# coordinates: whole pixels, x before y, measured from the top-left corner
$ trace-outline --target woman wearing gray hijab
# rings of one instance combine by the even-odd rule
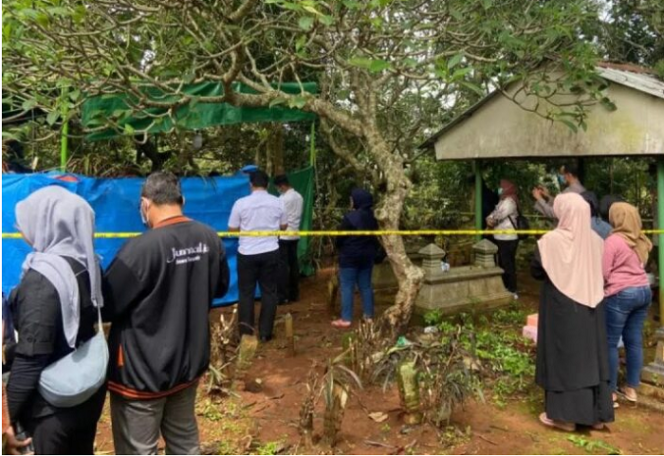
[[[45,368],[66,356],[94,336],[99,308],[104,305],[101,290],[101,271],[93,246],[95,218],[93,210],[84,199],[60,186],[49,186],[33,193],[16,205],[16,226],[33,250],[23,262],[21,280],[10,296],[12,315],[18,336],[14,362],[7,387],[7,396],[11,423],[15,431],[18,425],[31,436],[36,454],[93,454],[97,424],[102,411],[106,390],[103,386],[89,399],[81,404],[70,408],[59,408],[48,403],[38,391],[40,375]]]

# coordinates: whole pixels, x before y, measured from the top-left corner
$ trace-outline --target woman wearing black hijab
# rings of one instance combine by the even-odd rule
[[[604,220],[604,221],[609,222],[609,213],[612,205],[617,202],[626,202],[621,196],[615,195],[605,195],[599,203],[599,213]]]
[[[372,319],[374,315],[374,299],[371,279],[374,262],[377,255],[379,244],[376,236],[341,236],[336,239],[339,253],[339,271],[342,305],[342,317],[332,322],[333,326],[337,328],[347,328],[351,326],[353,314],[353,297],[356,284],[359,289],[361,295],[365,319]],[[351,202],[353,210],[345,214],[339,229],[343,231],[372,231],[378,229],[378,224],[373,212],[373,199],[371,194],[365,190],[355,188],[351,194]]]

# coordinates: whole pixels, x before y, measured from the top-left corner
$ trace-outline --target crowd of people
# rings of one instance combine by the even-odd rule
[[[215,298],[221,298],[229,291],[230,273],[225,248],[214,230],[183,215],[184,199],[177,176],[158,171],[147,178],[140,194],[139,214],[148,231],[126,242],[104,272],[94,251],[95,213],[89,204],[81,197],[59,186],[49,186],[36,191],[16,205],[16,227],[33,250],[24,261],[20,283],[3,302],[3,381],[10,425],[5,432],[10,453],[63,454],[93,454],[95,434],[107,393],[109,391],[113,439],[117,454],[156,454],[160,436],[165,441],[167,454],[198,454],[199,436],[195,414],[196,389],[210,359],[209,311]],[[240,236],[237,259],[239,334],[257,336],[263,343],[272,339],[277,305],[299,301],[298,235],[280,236]],[[283,174],[273,180],[281,196],[269,195],[267,173],[254,168],[245,171],[249,178],[251,194],[235,202],[228,221],[229,231],[299,231],[304,201]],[[345,309],[342,317],[351,324],[353,288],[357,283],[362,293],[366,318],[373,318],[373,296],[370,288],[371,264],[365,264],[363,255],[375,255],[378,243],[375,238],[351,237],[340,247]],[[353,210],[343,219],[343,229],[377,229],[370,193],[358,189],[353,192]],[[43,383],[49,371],[60,366],[77,355],[80,371],[47,386]],[[95,366],[92,357],[105,359],[103,385],[89,383],[88,378]],[[105,354],[93,342],[103,322],[111,323]],[[260,292],[260,315],[256,326],[254,311],[257,286]],[[61,391],[67,406],[50,401]],[[73,381],[74,385],[57,384]]]
[[[538,241],[531,267],[532,276],[543,282],[540,297],[536,381],[545,391],[545,411],[540,417],[542,424],[571,431],[579,424],[600,429],[613,419],[619,393],[629,402],[636,402],[643,359],[643,328],[652,299],[652,294],[646,268],[653,243],[644,235],[639,210],[618,197],[609,195],[599,200],[595,193],[586,190],[580,182],[578,168],[570,163],[562,167],[558,179],[564,190],[555,199],[545,187],[539,186],[532,190],[536,210],[556,224],[556,228]],[[516,252],[520,241],[516,233],[503,233],[517,228],[516,219],[521,215],[517,187],[509,180],[501,180],[496,208],[486,216],[486,227],[500,232],[492,236],[492,240],[498,247],[498,264],[504,270],[503,283],[517,300]],[[619,362],[618,348],[622,340],[626,354],[626,383],[621,389],[617,385]]]
[[[43,454],[92,454],[97,426],[108,391],[110,400],[113,440],[117,454],[156,454],[160,435],[165,442],[167,454],[197,454],[200,446],[195,411],[197,387],[210,359],[209,311],[215,298],[223,297],[229,289],[230,273],[224,246],[213,229],[183,215],[184,199],[177,176],[159,171],[147,177],[140,194],[139,213],[148,230],[125,243],[104,272],[94,251],[95,212],[84,199],[58,185],[39,189],[16,205],[16,227],[33,250],[24,261],[20,283],[3,302],[3,385],[8,370],[6,397],[11,424],[7,434],[10,451]],[[625,202],[610,199],[600,202],[583,188],[574,169],[565,166],[563,176],[569,187],[554,199],[542,188],[533,190],[538,209],[557,223],[557,228],[539,239],[531,267],[533,277],[543,281],[540,306],[536,382],[545,389],[545,412],[539,417],[545,425],[570,430],[582,425],[600,428],[613,419],[618,393],[635,402],[642,361],[642,328],[652,296],[644,268],[653,244],[642,233],[638,210]],[[227,228],[240,234],[237,260],[239,327],[240,335],[255,336],[265,343],[272,339],[277,306],[299,300],[298,234],[282,236],[240,236],[247,231],[299,231],[304,203],[285,175],[273,180],[281,196],[268,194],[269,177],[261,169],[248,172],[251,194],[234,202]],[[373,266],[384,254],[376,236],[344,236],[337,239],[342,308],[340,318],[331,323],[336,328],[348,328],[352,325],[354,292],[359,289],[364,319],[374,318],[374,299],[371,279]],[[109,323],[107,379],[101,385],[91,383],[82,373],[95,367],[87,358],[79,359],[81,375],[67,378],[73,385],[43,385],[44,374],[62,364],[77,352],[103,356],[93,344],[102,321]],[[521,211],[516,185],[503,179],[497,206],[486,218],[488,228],[512,230]],[[343,217],[339,230],[378,230],[371,193],[361,189],[352,190],[350,211]],[[519,241],[517,234],[495,234],[506,288],[517,295],[515,256]],[[617,385],[619,339],[624,341],[627,357],[627,381],[622,389]],[[46,398],[73,389],[64,407]],[[256,288],[262,297],[258,325],[254,313]]]

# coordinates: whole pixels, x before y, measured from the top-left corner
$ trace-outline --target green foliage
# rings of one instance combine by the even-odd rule
[[[664,58],[664,4],[659,0],[642,0],[637,2],[622,1],[606,2],[603,13],[596,24],[588,29],[587,33],[596,35],[599,44],[610,61],[635,63],[640,65],[657,67],[657,62]]]
[[[654,67],[654,70],[656,74],[659,79],[664,80],[664,59],[662,59],[657,62]]]
[[[500,406],[506,405],[506,401],[516,393],[524,392],[532,385],[535,369],[534,354],[520,334],[519,329],[525,322],[527,311],[517,306],[506,309],[501,309],[491,313],[490,320],[483,316],[479,317],[476,324],[470,315],[465,314],[458,317],[463,323],[463,331],[461,341],[465,348],[475,355],[483,367],[483,371],[492,381],[494,400]],[[444,339],[450,334],[455,334],[454,323],[449,320],[442,319],[439,313],[430,312],[425,315],[426,324],[437,324]]]
[[[275,441],[271,442],[268,442],[260,445],[257,449],[255,454],[262,455],[275,455],[279,454],[279,451],[283,449],[284,445],[282,441]]]
[[[572,435],[567,438],[567,440],[588,453],[595,454],[621,455],[622,453],[620,449],[602,440],[591,440],[579,435]]]

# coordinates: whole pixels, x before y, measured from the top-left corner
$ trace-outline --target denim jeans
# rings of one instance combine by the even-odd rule
[[[627,362],[627,386],[635,388],[640,384],[640,375],[643,362],[643,339],[642,332],[652,298],[650,287],[643,287],[629,288],[605,299],[607,334],[609,351],[610,385],[614,391],[617,387],[617,380],[619,364],[618,351],[618,344],[622,335],[625,347]]]
[[[340,281],[342,305],[341,318],[345,321],[352,321],[353,313],[353,300],[356,284],[359,289],[363,306],[364,317],[373,318],[374,314],[374,298],[372,286],[372,274],[373,264],[367,267],[361,268],[340,268]]]

